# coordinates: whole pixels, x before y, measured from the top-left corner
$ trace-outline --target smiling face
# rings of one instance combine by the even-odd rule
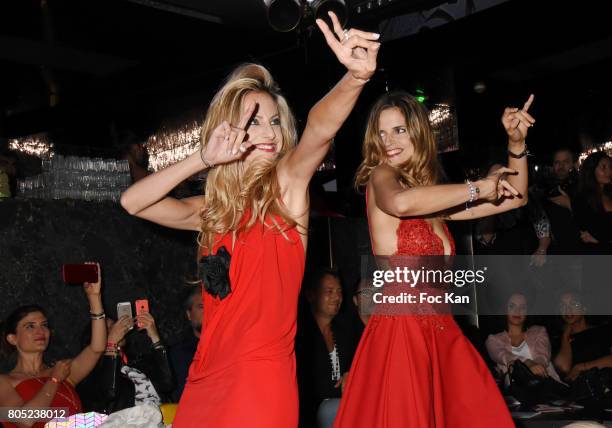
[[[20,353],[44,352],[47,348],[49,343],[50,335],[47,319],[41,312],[31,312],[19,321],[14,334],[7,335],[7,340],[11,345],[15,346]]]
[[[277,157],[282,148],[283,142],[283,138],[280,115],[277,102],[266,92],[257,91],[248,93],[244,98],[243,105],[247,105],[252,103],[256,103],[257,107],[247,127],[247,138],[249,142],[253,143],[254,147],[249,150],[244,159],[244,161],[247,166],[260,159],[273,159]]]
[[[401,165],[410,159],[414,152],[414,145],[409,135],[406,120],[401,110],[395,106],[382,111],[379,117],[378,122],[379,140],[382,145],[383,152],[386,156],[387,161],[391,166]]]
[[[319,285],[311,301],[314,311],[327,317],[333,318],[338,314],[343,300],[343,294],[340,282],[334,275],[325,275],[321,280]]]

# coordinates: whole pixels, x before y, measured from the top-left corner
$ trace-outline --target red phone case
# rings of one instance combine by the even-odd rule
[[[139,315],[144,312],[149,312],[149,308],[148,301],[147,299],[142,299],[140,300],[136,300],[135,303],[136,311],[136,315]],[[143,326],[140,322],[136,324],[138,328],[143,328]]]
[[[64,282],[68,284],[82,284],[86,282],[95,283],[98,279],[98,269],[97,265],[93,264],[64,264],[62,268],[63,278]]]

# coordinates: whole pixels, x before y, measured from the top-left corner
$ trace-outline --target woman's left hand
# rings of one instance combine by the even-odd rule
[[[83,285],[85,293],[88,297],[99,296],[101,291],[101,271],[99,263],[89,262],[84,263],[87,264],[92,264],[97,265],[98,277],[96,283],[91,283],[85,282]]]
[[[136,323],[141,325],[141,328],[146,330],[147,334],[153,343],[159,342],[160,338],[153,316],[147,312],[143,312],[135,317]]]
[[[333,24],[333,32],[323,20],[317,19],[316,21],[325,38],[327,43],[341,63],[345,66],[355,79],[366,82],[373,75],[376,69],[376,59],[381,44],[375,41],[381,37],[376,33],[367,32],[354,29],[343,30],[339,20],[333,12],[328,12]]]
[[[528,130],[535,123],[535,119],[528,113],[528,111],[534,99],[534,95],[532,93],[525,103],[522,109],[514,108],[506,108],[502,117],[502,123],[509,137],[510,143],[520,143],[524,142],[527,136]]]

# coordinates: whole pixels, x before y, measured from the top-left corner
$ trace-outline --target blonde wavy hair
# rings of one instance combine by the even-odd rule
[[[357,189],[367,184],[375,168],[386,161],[385,147],[380,136],[379,123],[380,116],[383,111],[390,108],[398,108],[406,120],[407,132],[414,146],[414,153],[407,161],[400,165],[393,166],[397,173],[398,179],[402,184],[411,187],[436,184],[440,177],[440,170],[437,157],[437,148],[435,138],[429,120],[428,113],[424,106],[408,93],[402,90],[383,94],[375,103],[369,114],[362,152],[363,160],[357,171],[354,184]]]
[[[201,212],[201,228],[198,238],[199,245],[211,251],[214,246],[216,236],[222,236],[229,232],[233,232],[237,235],[259,221],[276,230],[286,237],[285,231],[295,226],[296,222],[282,205],[279,185],[276,172],[278,160],[296,144],[297,136],[295,119],[286,101],[268,70],[260,65],[248,63],[236,68],[228,77],[211,102],[203,123],[201,131],[202,150],[204,149],[214,129],[225,120],[232,124],[239,123],[244,97],[251,92],[260,92],[269,94],[277,103],[280,119],[282,139],[282,145],[277,157],[272,160],[255,161],[246,169],[242,160],[220,165],[209,171],[204,191],[204,202]],[[243,215],[248,212],[248,218],[243,221]],[[276,215],[281,218],[281,222],[275,220]],[[268,225],[267,218],[273,223]]]

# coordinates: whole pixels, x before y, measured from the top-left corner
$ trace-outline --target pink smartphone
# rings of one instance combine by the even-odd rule
[[[82,284],[86,282],[95,283],[98,279],[98,266],[95,264],[64,264],[62,267],[62,273],[64,282],[68,284]]]
[[[136,311],[136,315],[140,315],[140,314],[145,312],[149,312],[149,307],[148,300],[146,299],[142,299],[140,300],[136,300],[135,303]],[[143,326],[140,322],[136,324],[138,328],[143,328]]]

